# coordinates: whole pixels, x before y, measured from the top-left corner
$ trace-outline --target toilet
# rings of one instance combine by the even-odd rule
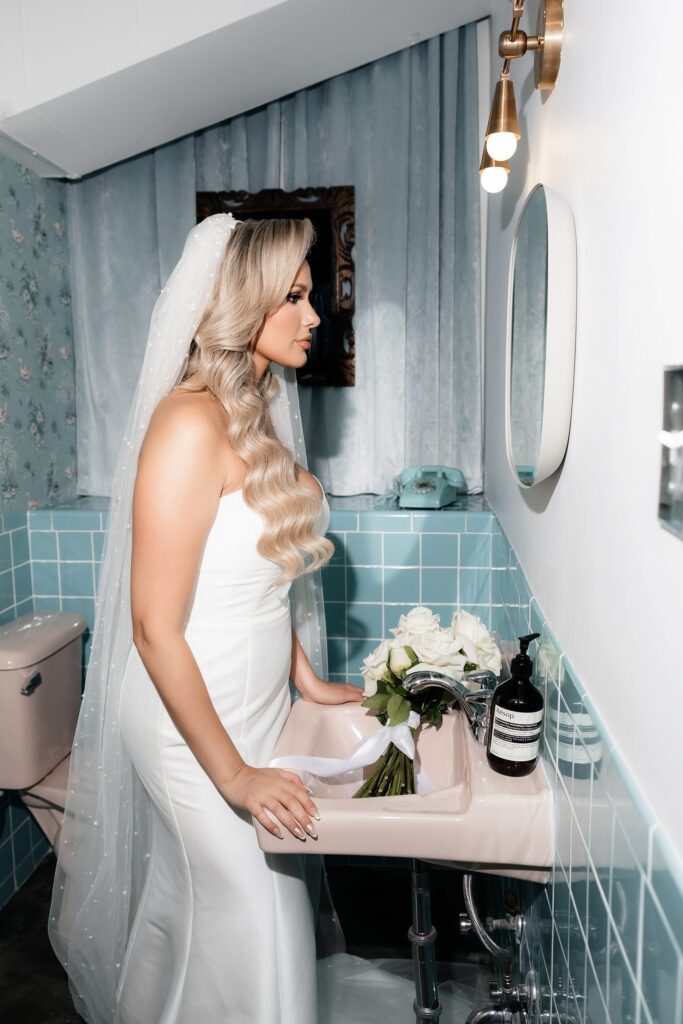
[[[71,749],[81,700],[82,635],[87,625],[80,615],[61,612],[46,614],[30,613],[0,627],[0,790],[16,790],[53,847],[57,843],[63,819]]]

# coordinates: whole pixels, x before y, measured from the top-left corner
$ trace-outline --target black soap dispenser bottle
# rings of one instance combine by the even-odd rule
[[[526,652],[530,643],[541,635],[534,633],[519,639],[520,651],[511,662],[511,678],[497,686],[491,700],[487,741],[487,758],[492,768],[504,775],[519,777],[531,774],[538,760],[544,701],[541,692],[530,682],[534,664]]]

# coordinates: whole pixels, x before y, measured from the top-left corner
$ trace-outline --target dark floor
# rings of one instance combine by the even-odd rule
[[[64,972],[53,954],[46,931],[55,861],[50,855],[0,913],[0,1019],[3,1024],[83,1024],[73,1008]],[[407,934],[411,913],[409,870],[403,866],[392,867],[380,862],[373,864],[354,865],[331,863],[327,868],[334,902],[340,917],[349,953],[368,958],[409,959],[411,954]],[[464,909],[460,888],[462,875],[433,867],[431,874],[433,920],[438,932],[437,947],[440,979],[449,977],[453,963],[488,966],[491,960],[473,936],[461,937],[458,932],[458,915]]]

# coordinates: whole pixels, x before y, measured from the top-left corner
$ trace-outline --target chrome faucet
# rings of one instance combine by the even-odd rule
[[[486,732],[488,721],[488,711],[493,690],[498,680],[494,673],[489,670],[475,671],[465,674],[464,679],[481,684],[484,688],[477,691],[471,691],[462,683],[447,675],[433,670],[421,669],[406,674],[402,682],[404,689],[409,693],[418,693],[430,688],[442,689],[452,696],[451,704],[456,706],[464,712],[472,729],[473,734],[478,743],[482,744],[486,743]]]

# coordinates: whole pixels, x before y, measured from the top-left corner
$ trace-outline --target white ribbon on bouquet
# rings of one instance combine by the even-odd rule
[[[411,729],[415,729],[420,723],[420,715],[411,710],[407,720],[399,725],[386,725],[379,731],[361,740],[346,759],[301,755],[291,755],[273,758],[268,766],[296,772],[305,771],[323,778],[328,778],[371,765],[378,761],[392,743],[411,760],[415,761],[415,744]],[[420,796],[432,792],[436,788],[421,770],[418,763],[415,767],[416,789]]]

